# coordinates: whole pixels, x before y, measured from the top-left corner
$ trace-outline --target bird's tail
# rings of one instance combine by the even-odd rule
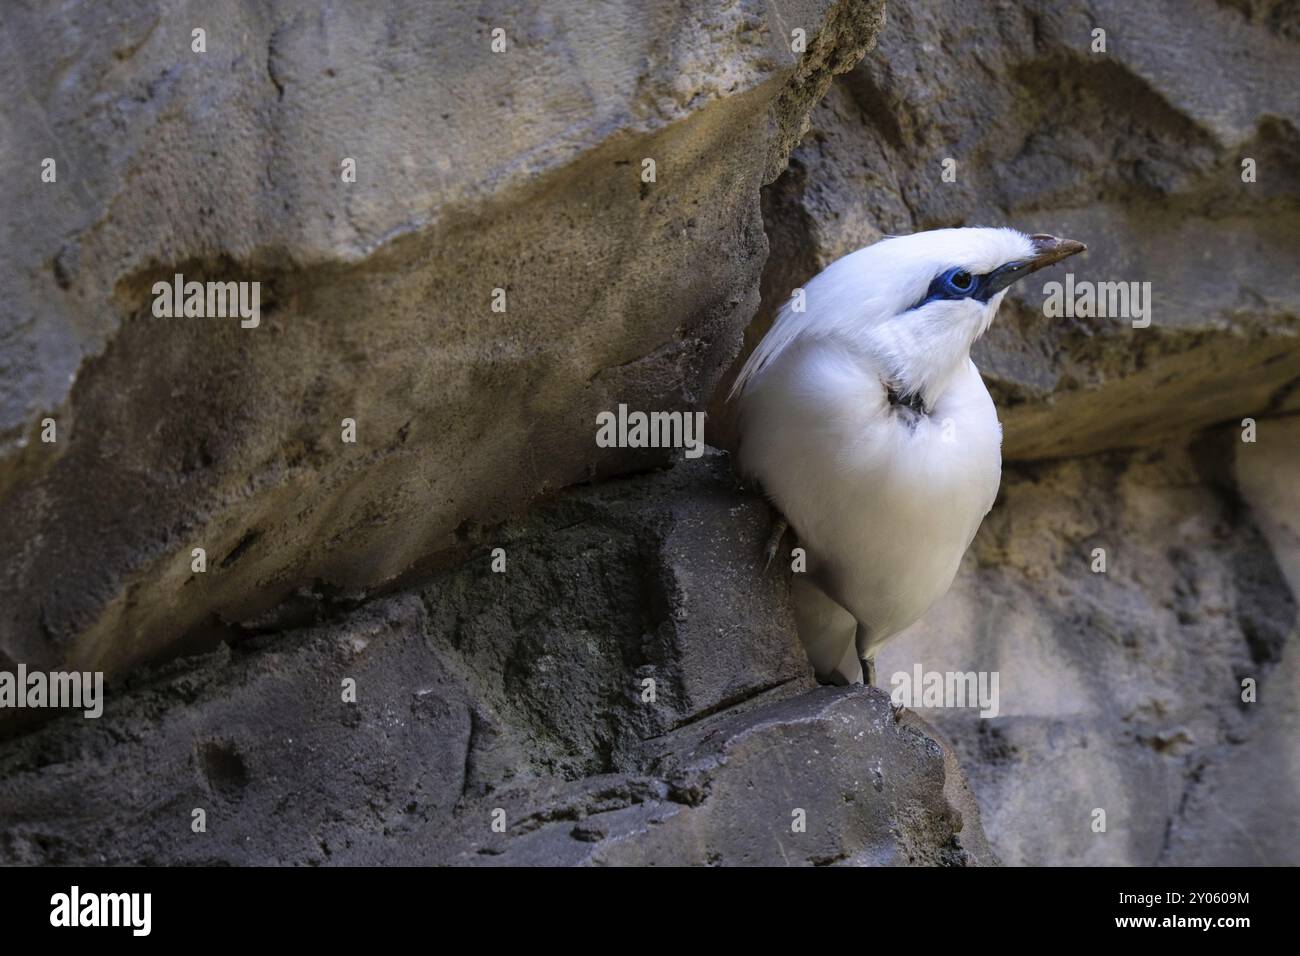
[[[857,623],[853,616],[811,581],[806,573],[792,575],[791,583],[792,598],[799,638],[814,669],[818,683],[844,686],[862,680],[862,670],[858,659],[855,640]]]

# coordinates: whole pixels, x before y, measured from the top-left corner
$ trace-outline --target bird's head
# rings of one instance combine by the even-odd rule
[[[736,391],[796,338],[807,336],[838,341],[874,362],[896,397],[931,408],[969,357],[970,348],[990,324],[1009,286],[1027,275],[1085,249],[1080,242],[1046,235],[1027,235],[1011,228],[948,228],[885,239],[841,258],[807,283],[802,315],[789,303],[740,376]]]
[[[834,284],[842,283],[863,291],[863,306],[853,335],[881,364],[891,378],[890,384],[902,398],[919,399],[927,408],[933,405],[954,373],[964,364],[975,341],[988,329],[1010,285],[1026,276],[1087,248],[1081,243],[1048,235],[1027,235],[1011,228],[950,228],[890,238],[845,257],[823,273]],[[842,262],[848,268],[834,277],[827,274]]]

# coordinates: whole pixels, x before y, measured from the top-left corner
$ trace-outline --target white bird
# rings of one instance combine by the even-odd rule
[[[992,400],[969,353],[974,342],[988,329],[1009,285],[1028,274],[1085,249],[1080,242],[1002,228],[952,228],[888,238],[833,262],[787,303],[738,376],[729,397],[739,396],[739,464],[742,475],[757,481],[794,530],[805,553],[806,571],[793,575],[793,599],[800,638],[821,683],[873,683],[875,650],[915,621],[949,588],[963,555],[996,497],[1001,473],[1001,427]]]

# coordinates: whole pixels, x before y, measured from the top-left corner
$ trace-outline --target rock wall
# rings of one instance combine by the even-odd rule
[[[486,541],[482,529],[568,484],[669,459],[594,446],[594,415],[621,402],[638,409],[685,410],[703,406],[753,312],[765,250],[759,188],[781,170],[815,99],[864,53],[881,23],[880,2],[692,5],[630,0],[591,12],[585,3],[465,4],[390,3],[322,12],[318,4],[170,3],[141,9],[26,7],[5,16],[7,108],[6,159],[22,176],[4,235],[3,391],[0,395],[0,660],[92,666],[113,673],[165,652],[239,634],[302,590],[362,596],[424,565],[455,562]],[[152,286],[179,272],[188,280],[261,281],[261,325],[154,317]],[[203,547],[221,572],[196,580],[190,571],[192,547]],[[42,157],[58,161],[56,183],[39,181]],[[207,53],[191,53],[193,27],[207,28]],[[44,418],[56,419],[60,441],[39,441]],[[342,420],[356,421],[357,443],[340,442]],[[490,48],[496,20],[507,33],[504,53]],[[806,53],[790,51],[792,28],[806,31]],[[356,160],[356,183],[342,182],[344,159]],[[643,159],[655,160],[655,182],[642,182]]]
[[[106,715],[0,727],[0,860],[9,863],[1038,863],[1300,863],[1298,678],[1300,318],[1295,8],[1283,3],[1053,3],[893,4],[822,1],[609,4],[383,4],[379,14],[301,4],[36,5],[5,15],[0,151],[20,176],[0,221],[0,667],[95,667],[111,675]],[[708,441],[726,446],[728,374],[792,289],[834,259],[885,234],[957,224],[1004,224],[1086,240],[1079,280],[1151,282],[1152,322],[1044,317],[1041,286],[1014,290],[976,353],[1006,427],[1004,487],[949,596],[878,660],[880,680],[910,669],[999,672],[1000,715],[932,709],[893,713],[880,691],[815,689],[793,634],[783,574],[760,571],[768,510],[730,477],[726,456],[596,448],[594,414],[614,407],[710,412]],[[151,285],[173,276],[262,282],[262,323],[153,317]],[[57,183],[39,181],[41,158],[57,159]],[[192,28],[207,29],[207,53],[190,52]],[[210,570],[191,573],[193,547],[205,547]],[[357,443],[339,441],[341,419],[356,419]],[[1258,702],[1241,702],[1242,679],[1258,681]],[[1089,51],[1094,28],[1107,30],[1107,53]],[[1243,417],[1257,419],[1257,442],[1241,442]],[[1242,182],[1241,158],[1257,160],[1257,182]],[[57,421],[58,442],[41,442],[42,419]],[[339,180],[342,159],[356,159],[356,183]]]

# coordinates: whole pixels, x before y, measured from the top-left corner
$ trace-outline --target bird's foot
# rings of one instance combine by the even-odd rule
[[[901,704],[893,704],[891,701],[891,713],[895,723],[899,722],[907,712],[907,708]]]
[[[769,570],[779,549],[782,538],[789,526],[787,520],[782,516],[778,514],[777,519],[774,524],[765,547],[766,562],[764,568],[765,572]]]
[[[874,658],[862,658],[860,662],[862,670],[863,684],[870,687],[876,685],[876,670]]]

